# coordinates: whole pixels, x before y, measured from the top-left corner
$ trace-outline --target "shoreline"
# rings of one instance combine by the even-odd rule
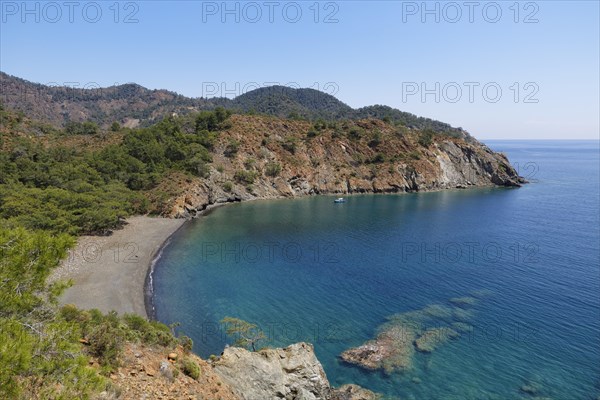
[[[215,203],[210,205],[193,217],[186,219],[180,219],[184,222],[165,239],[160,246],[155,252],[149,265],[148,264],[147,272],[143,287],[145,316],[149,320],[156,320],[156,312],[154,304],[154,299],[153,276],[155,266],[162,256],[164,250],[170,243],[173,236],[177,232],[178,232],[185,223],[209,214],[215,209],[229,204],[233,204],[235,202],[227,202],[223,203]],[[165,218],[168,219],[176,219],[174,218]]]
[[[53,282],[59,280],[72,280],[73,284],[59,298],[60,305],[72,304],[82,309],[91,309],[96,308],[103,312],[115,311],[120,314],[132,313],[149,318],[146,306],[146,281],[155,261],[173,234],[182,227],[187,220],[142,216],[134,216],[127,219],[127,223],[122,229],[116,230],[109,236],[82,236],[78,238],[76,246],[69,252],[68,256],[52,273],[48,281]]]
[[[162,256],[163,250],[171,243],[171,238],[181,227],[175,231],[167,238],[165,240],[155,254],[147,270],[146,278],[144,282],[143,293],[144,291],[144,307],[147,320],[156,320],[156,316],[154,303],[153,296],[154,292],[153,283],[153,274],[156,264]],[[185,223],[180,226],[182,226],[186,223]]]
[[[187,222],[208,215],[217,208],[236,203],[269,199],[256,198],[242,201],[230,201],[210,204],[190,218],[174,218],[135,216],[127,218],[127,224],[121,229],[115,231],[109,236],[82,236],[78,238],[76,246],[69,252],[69,256],[51,274],[49,282],[72,279],[74,283],[59,298],[60,305],[73,304],[82,309],[96,308],[103,312],[115,311],[120,314],[134,313],[150,320],[156,320],[154,301],[153,274],[155,266],[162,256],[163,251],[170,243],[171,237]],[[397,195],[446,191],[465,191],[457,188],[448,189],[440,188],[411,192],[385,193],[350,193],[345,196],[378,194],[387,195]],[[498,188],[497,186],[474,186],[465,189],[475,189]],[[327,194],[313,195],[334,197],[340,194]],[[282,196],[276,199],[289,199]]]

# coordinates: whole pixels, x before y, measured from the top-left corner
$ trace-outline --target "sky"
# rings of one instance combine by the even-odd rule
[[[192,97],[234,96],[255,88],[275,84],[318,89],[331,94],[355,108],[375,104],[383,104],[462,127],[480,139],[598,139],[600,114],[600,13],[598,1],[442,1],[257,1],[233,2],[211,1],[75,1],[29,2],[1,0],[0,5],[0,71],[39,83],[77,87],[95,87],[134,82],[152,89],[167,89]]]

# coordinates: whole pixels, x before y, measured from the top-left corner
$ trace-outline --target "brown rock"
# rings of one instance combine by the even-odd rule
[[[406,370],[411,367],[414,348],[412,343],[416,336],[414,329],[410,326],[406,325],[397,325],[389,328],[378,335],[376,339],[367,342],[360,346],[346,350],[340,356],[345,362],[358,365],[366,369],[371,370],[383,369],[389,372],[396,370]]]

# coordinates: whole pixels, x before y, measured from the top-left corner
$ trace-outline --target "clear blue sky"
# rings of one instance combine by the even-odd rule
[[[217,94],[231,96],[249,87],[262,86],[272,82],[318,88],[331,93],[353,107],[384,104],[463,127],[480,139],[599,139],[599,26],[600,14],[598,1],[565,1],[505,2],[433,2],[425,4],[434,13],[427,14],[422,2],[390,1],[362,1],[306,2],[227,2],[232,14],[224,14],[223,3],[195,1],[179,2],[139,1],[128,2],[76,1],[72,7],[64,2],[28,2],[25,10],[21,1],[1,1],[0,70],[36,82],[85,86],[135,82],[150,88],[164,88],[195,97]],[[423,89],[431,90],[423,98]]]

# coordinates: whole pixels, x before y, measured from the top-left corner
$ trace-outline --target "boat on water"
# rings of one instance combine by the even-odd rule
[[[336,199],[335,198],[334,203],[344,203],[347,201],[342,197]]]

